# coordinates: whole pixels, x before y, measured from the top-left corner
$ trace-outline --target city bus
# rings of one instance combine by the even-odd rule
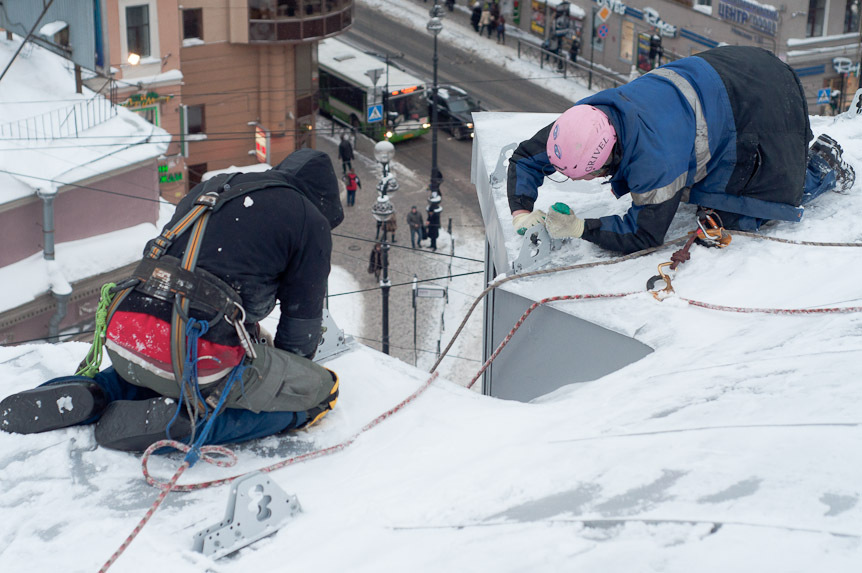
[[[318,53],[319,75],[319,107],[324,114],[347,124],[376,140],[387,140],[394,143],[419,136],[429,131],[428,106],[424,96],[425,82],[398,68],[334,38],[330,38],[319,42]],[[377,70],[379,74],[376,89],[371,75],[365,72]],[[380,120],[369,122],[369,115]]]

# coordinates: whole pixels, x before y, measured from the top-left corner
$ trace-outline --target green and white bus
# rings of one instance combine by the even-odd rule
[[[319,107],[322,112],[347,124],[376,140],[388,140],[393,143],[419,136],[429,131],[428,106],[424,98],[425,82],[398,68],[334,38],[320,41],[318,47],[319,81]],[[379,70],[376,94],[374,83],[367,71]],[[368,122],[369,115],[380,120]]]

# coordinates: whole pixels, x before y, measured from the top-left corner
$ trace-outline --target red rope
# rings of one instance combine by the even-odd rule
[[[343,450],[354,442],[362,433],[366,432],[397,412],[414,400],[426,390],[439,374],[435,373],[421,386],[401,402],[368,423],[352,436],[340,443],[329,447],[290,458],[255,471],[267,473],[295,464],[321,457]],[[176,448],[181,451],[186,451],[190,448],[184,444],[165,440],[152,445],[145,453],[142,459],[142,470],[148,484],[163,489],[168,485],[151,476],[147,466],[150,454],[157,449],[167,446]],[[178,485],[171,485],[171,491],[188,492],[226,484],[251,473],[250,471],[230,477],[196,484]],[[234,463],[211,461],[209,462],[226,467],[234,465],[236,458],[235,454],[224,448],[212,446],[205,446],[205,448],[217,448],[226,452],[233,458]],[[225,453],[221,451],[217,453]]]
[[[713,304],[680,297],[680,299],[690,305],[712,310],[742,313],[758,313],[788,315],[827,314],[841,314],[862,312],[862,307],[844,307],[801,309],[768,308],[744,307],[737,307]]]
[[[589,294],[577,295],[567,295],[544,298],[532,304],[521,316],[507,335],[468,384],[467,389],[472,388],[475,383],[509,342],[526,319],[538,306],[551,302],[566,300],[590,300],[606,298],[620,298],[638,293],[628,293]],[[773,314],[786,315],[831,314],[840,314],[862,312],[862,307],[843,307],[804,309],[760,308],[724,306],[680,297],[678,298],[690,305],[712,310],[728,312]]]
[[[98,573],[105,573],[122,554],[137,536],[164,501],[176,482],[189,466],[188,462],[184,461],[166,486],[162,490],[154,503],[132,532],[115,552],[102,567]]]
[[[185,460],[168,482],[160,482],[150,475],[147,465],[150,457],[156,450],[166,447],[171,447],[185,453],[191,449],[188,445],[172,440],[162,440],[149,446],[142,457],[142,470],[148,484],[161,489],[159,496],[143,518],[123,543],[99,571],[103,573],[115,562],[137,536],[160,506],[171,491],[188,492],[226,484],[253,472],[247,472],[219,480],[179,486],[175,484],[189,465]],[[284,467],[324,456],[344,450],[362,434],[375,427],[421,395],[439,375],[435,372],[414,392],[398,404],[375,418],[350,437],[340,443],[323,449],[293,457],[255,471],[268,473]],[[234,452],[221,446],[202,446],[200,459],[221,467],[230,467],[236,464],[237,458]],[[213,453],[224,456],[228,459],[222,460],[211,457]]]
[[[486,361],[467,386],[468,389],[472,387],[485,370],[489,367],[492,362],[509,342],[514,334],[520,327],[531,313],[539,306],[549,302],[553,302],[563,300],[586,300],[606,298],[620,298],[636,293],[616,293],[614,294],[595,294],[573,295],[565,295],[545,298],[532,304],[522,315],[504,339],[498,346],[490,357]]]

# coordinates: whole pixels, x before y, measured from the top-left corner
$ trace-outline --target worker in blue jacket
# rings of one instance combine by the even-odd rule
[[[827,136],[821,135],[809,151],[812,136],[804,91],[794,71],[770,52],[754,47],[724,46],[669,63],[621,87],[603,91],[583,99],[516,149],[508,167],[508,199],[515,229],[520,231],[544,220],[551,237],[579,237],[612,251],[632,252],[661,244],[680,203],[685,201],[717,212],[726,228],[752,231],[768,220],[799,221],[803,214],[802,204],[831,189],[848,190],[856,180],[852,168],[843,161],[839,144]],[[574,212],[562,213],[552,209],[548,214],[532,209],[543,179],[555,171],[576,180],[610,176],[611,189],[617,198],[630,194],[633,204],[625,215],[582,220]]]

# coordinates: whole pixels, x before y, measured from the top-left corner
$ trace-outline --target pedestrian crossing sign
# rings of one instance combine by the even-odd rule
[[[367,107],[367,123],[371,123],[380,122],[383,116],[383,108],[382,104],[375,104]]]
[[[829,87],[824,89],[819,89],[818,91],[817,104],[826,104],[830,102],[831,90]]]

